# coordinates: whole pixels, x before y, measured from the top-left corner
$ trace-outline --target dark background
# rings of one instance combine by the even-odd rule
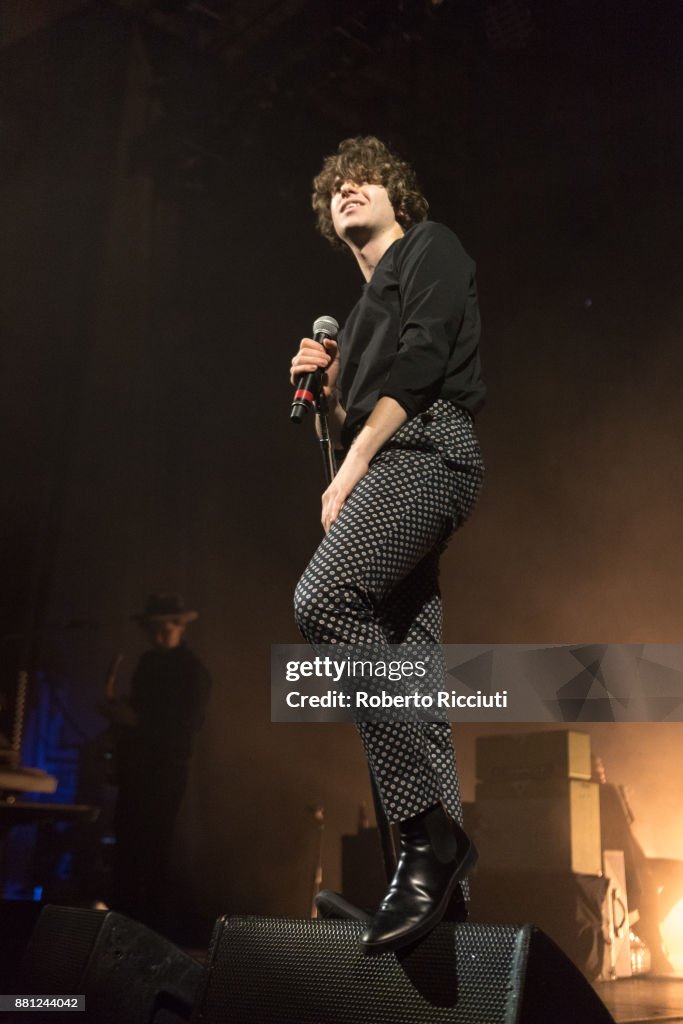
[[[0,24],[2,325],[1,369],[0,628],[5,635],[85,617],[97,618],[99,630],[56,630],[29,646],[34,667],[57,678],[76,736],[94,736],[102,724],[94,709],[111,656],[126,651],[122,688],[143,645],[130,617],[153,590],[180,590],[201,616],[189,637],[215,679],[210,708],[196,753],[175,861],[188,904],[209,917],[228,911],[307,913],[312,883],[316,833],[310,807],[321,801],[327,809],[326,884],[338,882],[339,833],[353,830],[368,787],[360,746],[350,726],[269,724],[269,644],[298,641],[291,610],[292,588],[317,542],[321,468],[310,428],[289,426],[288,361],[321,313],[344,319],[362,283],[355,264],[315,235],[309,181],[342,137],[374,132],[411,160],[430,201],[432,218],[449,223],[477,261],[489,401],[478,422],[489,474],[479,509],[443,560],[446,642],[681,642],[681,454],[680,151],[680,6],[672,0],[461,3],[231,3],[131,3],[6,3]],[[613,780],[633,785],[638,834],[651,855],[683,855],[680,725],[588,726]],[[473,738],[494,726],[455,727],[466,798],[474,792]],[[12,642],[5,644],[5,713],[11,700]]]

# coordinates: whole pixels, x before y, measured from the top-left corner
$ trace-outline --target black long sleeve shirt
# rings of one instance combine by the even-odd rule
[[[474,264],[453,232],[443,225],[427,221],[414,226],[385,251],[338,337],[341,365],[338,388],[341,402],[347,414],[341,441],[348,445],[381,396],[393,397],[412,419],[441,397],[476,413],[483,404],[486,390],[481,377],[479,350],[480,325]]]

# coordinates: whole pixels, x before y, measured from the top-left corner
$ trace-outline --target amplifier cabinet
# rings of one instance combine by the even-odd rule
[[[515,782],[480,782],[476,788],[476,825],[475,836],[480,854],[480,861],[487,869],[571,871],[581,874],[602,875],[599,784],[581,780],[560,778],[543,780],[519,780]]]
[[[565,779],[573,778],[591,780],[591,755],[589,734],[574,730],[555,730],[518,734],[508,734],[476,738],[476,777],[482,781],[509,781],[517,779]]]

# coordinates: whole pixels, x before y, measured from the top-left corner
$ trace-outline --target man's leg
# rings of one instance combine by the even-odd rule
[[[439,582],[439,563],[445,544],[433,549],[387,597],[378,610],[379,616],[390,643],[405,643],[417,648],[423,646],[433,655],[442,638],[442,606]],[[421,739],[427,751],[426,755],[438,780],[439,800],[451,817],[462,826],[463,822],[461,794],[451,727],[445,716],[443,720],[420,723]],[[373,771],[375,775],[381,770],[381,751],[391,739],[381,736],[385,726],[359,722],[358,726],[369,763],[380,762]],[[469,883],[465,878],[461,884],[461,896],[466,902],[469,898]],[[440,660],[438,685],[440,689],[445,666]],[[452,912],[460,916],[464,909],[454,904]],[[399,814],[396,819],[407,816]]]
[[[433,549],[388,596],[378,612],[390,644],[404,643],[419,648],[422,644],[435,657],[439,651],[442,638],[442,604],[439,583],[439,564],[445,543]],[[421,727],[429,761],[438,779],[440,799],[451,816],[462,825],[462,803],[450,724],[444,716],[443,721],[423,722]],[[441,659],[438,666],[438,684],[440,689],[445,667]]]
[[[361,656],[368,651],[376,658],[390,661],[389,642],[400,642],[399,606],[415,625],[417,605],[422,597],[422,627],[410,636],[418,642],[440,643],[440,618],[435,553],[452,528],[455,476],[436,455],[396,450],[381,453],[350,497],[328,536],[323,540],[296,589],[295,608],[297,622],[305,639],[314,646],[340,644]],[[440,778],[432,762],[435,752],[422,722],[410,721],[358,724],[387,816],[391,822],[410,817],[442,799]],[[420,597],[410,591],[413,585],[420,586]],[[396,599],[403,593],[406,602]],[[394,619],[389,621],[393,605]]]
[[[381,453],[349,499],[333,527],[316,552],[298,586],[295,601],[297,622],[305,638],[316,647],[338,644],[361,656],[370,652],[377,660],[391,660],[386,629],[379,612],[384,602],[428,555],[432,555],[451,532],[458,505],[458,474],[447,467],[437,454],[389,449]],[[477,856],[465,833],[444,814],[440,760],[446,754],[455,773],[450,731],[446,722],[434,736],[420,721],[373,724],[362,732],[372,768],[389,820],[399,821],[401,852],[395,877],[374,919],[360,940],[369,953],[395,949],[424,935],[443,915],[453,893]],[[430,643],[439,637],[433,630]]]

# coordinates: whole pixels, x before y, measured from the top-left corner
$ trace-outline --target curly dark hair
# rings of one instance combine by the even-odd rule
[[[330,201],[335,190],[343,181],[350,180],[357,184],[367,183],[381,185],[386,188],[398,222],[406,230],[414,224],[426,220],[428,213],[428,202],[420,191],[414,172],[409,165],[389,150],[387,146],[374,136],[360,136],[343,140],[339,145],[338,151],[325,159],[321,172],[314,178],[313,185],[312,205],[317,217],[317,227],[321,234],[335,246],[346,249],[346,245],[338,238],[333,225],[330,210]]]

